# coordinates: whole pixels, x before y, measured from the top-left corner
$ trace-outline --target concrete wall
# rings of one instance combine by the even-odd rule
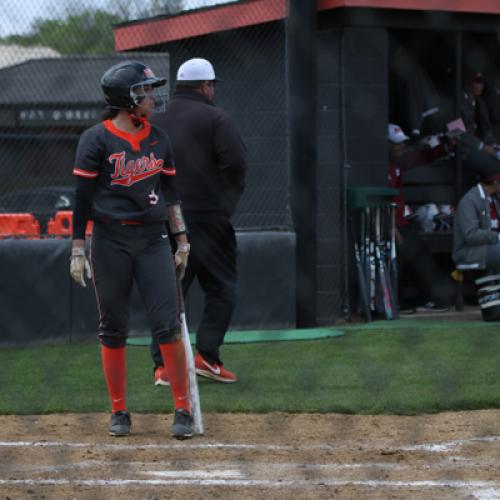
[[[348,186],[387,185],[388,154],[387,148],[388,98],[388,39],[386,30],[379,28],[346,28],[342,29],[323,29],[318,32],[317,44],[318,56],[318,97],[317,101],[318,121],[318,217],[318,323],[330,324],[341,315],[344,289],[344,259],[343,202],[342,193],[345,174]],[[351,167],[344,170],[344,161]]]

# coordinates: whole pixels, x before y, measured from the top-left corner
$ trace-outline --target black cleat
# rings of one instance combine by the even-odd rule
[[[126,436],[130,434],[131,428],[131,418],[129,413],[124,411],[116,411],[118,412],[112,413],[109,426],[109,435],[118,437],[121,436]]]
[[[178,408],[180,409],[175,410],[173,423],[172,428],[172,436],[178,439],[184,439],[192,437],[193,433],[193,419],[189,412],[182,408]]]
[[[444,313],[449,311],[449,307],[430,301],[428,302],[427,302],[423,305],[416,308],[417,312],[426,312],[433,313],[431,312],[438,313]]]

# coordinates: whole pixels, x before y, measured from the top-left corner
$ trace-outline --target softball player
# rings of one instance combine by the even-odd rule
[[[132,285],[135,280],[148,312],[152,333],[159,343],[171,385],[175,409],[172,435],[181,439],[192,436],[192,419],[189,406],[186,360],[181,334],[176,291],[175,266],[182,275],[187,264],[189,246],[179,200],[174,183],[175,172],[169,139],[165,133],[149,123],[148,115],[165,102],[158,89],[167,81],[155,76],[150,68],[137,61],[125,61],[111,67],[103,75],[101,83],[107,105],[107,116],[105,120],[85,131],[79,141],[73,173],[76,177],[76,192],[70,272],[73,279],[82,286],[86,286],[84,275],[94,280],[99,316],[99,335],[104,373],[112,407],[109,435],[124,436],[130,433],[131,419],[126,406],[126,373],[125,348],[129,325],[129,305]],[[85,229],[89,218],[95,222],[90,248],[90,266],[85,254]],[[173,260],[166,221],[171,234],[177,241],[177,251]]]

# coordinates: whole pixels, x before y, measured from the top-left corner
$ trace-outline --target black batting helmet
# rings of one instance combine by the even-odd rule
[[[109,107],[114,108],[127,109],[134,108],[138,104],[134,96],[133,88],[139,85],[150,85],[153,87],[157,87],[165,85],[167,79],[156,77],[151,69],[141,62],[131,60],[127,60],[114,65],[105,72],[101,79],[101,84],[105,99]]]

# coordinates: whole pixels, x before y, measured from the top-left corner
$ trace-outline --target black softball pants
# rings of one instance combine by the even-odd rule
[[[180,331],[174,265],[171,248],[165,223],[154,223],[138,225],[115,223],[106,224],[97,222],[94,226],[91,248],[91,261],[99,315],[99,337],[103,345],[110,347],[120,347],[125,346],[129,330],[130,300],[133,282],[135,282],[146,307],[152,335],[160,343],[171,342]]]
[[[201,321],[197,329],[196,342],[196,349],[208,362],[222,364],[219,355],[219,348],[223,343],[225,335],[230,323],[236,302],[237,264],[237,248],[234,228],[229,220],[205,221],[190,217],[185,214],[187,224],[189,231],[188,237],[191,245],[191,251],[185,276],[182,283],[185,296],[193,282],[197,278],[204,294],[204,309]],[[151,345],[151,355],[156,367],[163,364],[160,351],[154,339]]]

